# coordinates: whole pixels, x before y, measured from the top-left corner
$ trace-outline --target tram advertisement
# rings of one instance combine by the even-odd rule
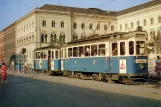
[[[119,60],[120,66],[119,64],[120,72],[121,73],[127,74],[126,73],[126,59],[121,59]]]

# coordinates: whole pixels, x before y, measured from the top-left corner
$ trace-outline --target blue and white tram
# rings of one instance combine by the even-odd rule
[[[63,63],[62,68],[63,71],[67,71],[68,72],[74,76],[78,74],[97,76],[100,80],[104,77],[108,79],[109,79],[109,77],[113,80],[122,80],[124,76],[125,77],[131,78],[136,77],[147,77],[148,75],[148,66],[146,50],[146,41],[147,33],[142,31],[137,31],[133,32],[125,33],[118,34],[120,33],[110,34],[96,38],[95,39],[79,40],[74,43],[73,42],[69,43],[67,47],[61,49],[65,54],[66,52],[66,57],[62,57],[64,58],[60,61]]]
[[[48,47],[39,48],[34,50],[34,53],[33,66],[34,64],[33,69],[38,72],[41,71],[45,72],[49,71],[52,75],[54,72],[59,72],[61,71],[60,56],[60,49],[53,48],[52,46],[48,46]]]

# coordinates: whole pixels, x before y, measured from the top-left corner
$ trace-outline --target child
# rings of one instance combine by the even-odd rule
[[[0,85],[3,84],[4,81],[6,81],[6,85],[8,83],[7,80],[7,69],[4,62],[3,64],[2,62],[1,72],[1,76],[2,80]]]

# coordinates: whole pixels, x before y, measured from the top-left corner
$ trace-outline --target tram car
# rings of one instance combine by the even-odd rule
[[[66,47],[62,47],[61,50],[62,54],[61,55],[61,71],[63,71],[63,73],[67,74],[72,77],[87,78],[88,80],[88,77],[93,79],[100,80],[118,80],[123,81],[127,79],[146,78],[148,75],[148,63],[146,49],[146,41],[147,33],[143,31],[134,31],[132,32],[120,32],[109,34],[99,36],[95,36],[91,38],[81,39],[68,43]]]
[[[55,73],[59,73],[61,71],[60,56],[60,49],[52,46],[47,46],[49,47],[38,48],[34,50],[33,55],[34,56],[33,59],[33,64],[32,69],[37,72],[42,72],[46,73],[47,72],[51,74]]]

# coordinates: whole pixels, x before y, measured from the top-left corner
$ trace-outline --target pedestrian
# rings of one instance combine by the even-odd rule
[[[156,68],[155,69],[157,73],[157,78],[160,78],[161,76],[161,60],[159,56],[157,56],[157,60],[155,61],[156,65]]]
[[[22,65],[21,60],[19,60],[18,65],[18,73],[20,73],[21,69],[21,63]]]
[[[14,74],[15,72],[14,61],[12,59],[11,64],[11,68]]]
[[[24,68],[24,73],[27,73],[27,61],[25,61]]]
[[[2,63],[1,72],[1,78],[2,80],[0,85],[3,84],[4,80],[5,81],[7,85],[8,82],[7,81],[7,66],[6,68],[5,63]]]

